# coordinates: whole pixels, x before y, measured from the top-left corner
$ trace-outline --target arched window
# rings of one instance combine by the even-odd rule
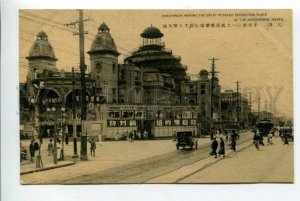
[[[102,67],[101,63],[97,63],[96,66],[96,72],[99,73],[101,72],[102,68]]]
[[[114,74],[116,71],[116,64],[112,64],[112,70]]]

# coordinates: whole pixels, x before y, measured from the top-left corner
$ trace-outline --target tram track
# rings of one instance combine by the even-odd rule
[[[127,164],[122,165],[112,168],[105,170],[89,172],[76,177],[70,178],[60,181],[61,183],[72,184],[70,183],[93,184],[115,184],[124,183],[122,184],[131,183],[146,183],[154,179],[171,173],[182,168],[202,161],[210,157],[208,153],[210,152],[210,142],[204,144],[196,150],[191,151],[189,150],[178,150],[157,156],[137,161]],[[238,141],[238,146],[252,139],[246,134],[241,134],[241,137]],[[207,167],[204,167],[197,170],[198,171],[191,172],[188,176],[196,173]],[[181,178],[177,179],[176,183],[181,181],[188,175],[185,175]]]

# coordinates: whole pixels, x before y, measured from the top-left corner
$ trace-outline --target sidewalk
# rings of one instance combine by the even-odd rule
[[[30,140],[23,140],[21,141],[22,145],[26,148],[27,152],[27,160],[22,160],[20,168],[20,173],[21,175],[28,174],[36,172],[43,171],[56,168],[65,167],[70,165],[74,165],[75,163],[70,156],[65,155],[64,160],[59,160],[60,153],[61,149],[58,149],[57,152],[58,159],[57,164],[54,164],[54,159],[53,155],[48,157],[48,153],[47,149],[49,141],[49,139],[43,139],[43,143],[41,147],[41,155],[43,166],[44,167],[37,168],[36,165],[36,158],[33,163],[32,161],[31,163],[30,158],[29,148]],[[58,144],[59,147],[61,147],[61,144]]]

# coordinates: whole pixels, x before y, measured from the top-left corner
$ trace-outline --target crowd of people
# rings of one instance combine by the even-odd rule
[[[212,141],[210,155],[216,157],[214,158],[221,157],[225,157],[225,149],[224,136],[225,134],[225,139],[228,144],[231,147],[229,148],[235,152],[236,152],[236,142],[239,137],[239,134],[234,130],[229,131],[225,130],[223,135],[220,130],[219,132],[218,130],[217,134],[212,133],[210,137]],[[281,138],[283,145],[288,145],[289,143],[288,139],[290,134],[284,131],[277,129],[273,129],[268,132],[268,133],[260,131],[255,128],[253,130],[252,128],[253,136],[253,143],[256,149],[260,151],[260,146],[265,146],[264,139],[264,135],[267,139],[267,145],[274,145],[273,138],[281,137]],[[219,141],[216,139],[219,138]]]
[[[214,134],[212,138],[211,149],[210,155],[215,157],[216,159],[219,155],[219,157],[225,157],[225,142],[223,138],[224,137],[219,137],[220,141],[219,143],[217,140],[217,138]],[[236,152],[236,142],[239,137],[239,135],[236,130],[231,130],[231,131],[230,135],[226,129],[224,132],[224,133],[226,141],[230,147],[230,149]],[[220,136],[221,134],[220,130],[217,134],[218,135]],[[218,146],[219,148],[218,152],[217,153]]]

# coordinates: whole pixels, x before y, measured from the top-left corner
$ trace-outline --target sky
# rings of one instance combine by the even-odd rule
[[[257,110],[259,96],[261,101],[261,110],[265,110],[265,102],[268,108],[271,102],[278,113],[283,113],[289,117],[293,116],[292,45],[291,11],[287,10],[84,10],[84,18],[91,20],[85,22],[85,29],[88,33],[85,37],[85,52],[89,51],[92,42],[97,32],[97,29],[102,22],[106,23],[121,55],[119,57],[119,63],[123,63],[123,59],[143,42],[140,36],[144,29],[152,25],[160,29],[164,35],[162,39],[168,48],[173,49],[173,54],[181,56],[183,64],[188,66],[188,74],[198,74],[201,69],[211,70],[211,58],[218,58],[216,65],[222,90],[229,89],[236,90],[236,81],[240,81],[241,91],[245,97],[251,92],[252,98],[253,110]],[[20,10],[19,14],[20,56],[20,82],[25,82],[28,69],[28,64],[25,58],[29,53],[30,48],[35,40],[38,32],[44,30],[48,35],[49,41],[54,48],[55,54],[58,59],[57,64],[58,69],[63,69],[70,71],[73,66],[78,69],[79,61],[79,37],[73,34],[78,28],[63,25],[78,20],[78,11],[74,10]],[[211,24],[225,24],[225,27],[211,27]],[[85,62],[89,66],[89,55],[85,54]],[[267,20],[269,21],[253,21],[255,20]],[[247,27],[242,27],[245,22]],[[210,23],[210,28],[205,25]],[[200,27],[203,23],[205,27]],[[257,26],[253,27],[255,22]]]

